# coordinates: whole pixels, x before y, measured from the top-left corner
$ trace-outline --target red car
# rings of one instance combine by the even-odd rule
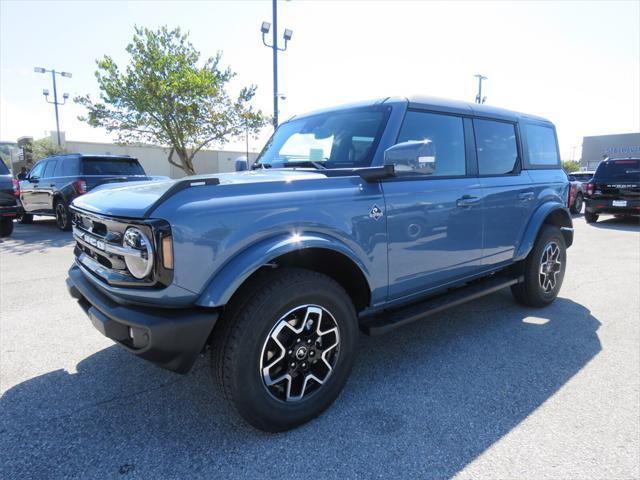
[[[577,214],[581,213],[584,202],[584,199],[586,195],[587,184],[593,176],[594,172],[592,171],[585,171],[583,172],[575,172],[568,175],[570,183],[569,206],[571,213]]]

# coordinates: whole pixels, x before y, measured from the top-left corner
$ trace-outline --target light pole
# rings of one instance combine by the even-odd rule
[[[293,31],[285,28],[283,36],[285,44],[283,48],[278,48],[277,27],[277,0],[272,0],[272,20],[273,24],[272,43],[270,46],[266,41],[266,35],[269,33],[271,25],[269,22],[263,22],[261,28],[263,44],[273,50],[273,97],[274,109],[273,120],[274,130],[278,125],[278,71],[277,69],[278,51],[286,51],[288,42],[291,39]]]
[[[482,98],[482,81],[487,79],[487,77],[480,74],[476,74],[475,77],[478,78],[478,93],[475,100],[476,103],[481,104],[485,103],[486,99],[486,96]]]
[[[68,72],[58,72],[54,69],[49,70],[41,67],[35,67],[33,72],[40,73],[52,73],[53,88],[54,100],[52,103],[48,98],[49,93],[48,89],[43,89],[43,94],[47,102],[54,105],[55,109],[56,124],[57,140],[58,146],[61,146],[60,130],[59,125],[59,119],[58,106],[66,104],[66,102],[69,97],[68,93],[63,93],[63,103],[58,102],[56,82],[56,75],[61,75],[62,77],[71,78],[72,74]]]

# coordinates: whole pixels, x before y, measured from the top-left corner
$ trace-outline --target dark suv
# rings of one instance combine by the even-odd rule
[[[5,237],[10,235],[13,230],[13,220],[17,215],[19,208],[18,194],[19,190],[17,181],[13,179],[7,166],[0,159],[0,237]]]
[[[587,185],[586,192],[587,196],[586,201],[585,218],[588,223],[596,222],[600,214],[606,213],[618,216],[640,216],[640,158],[627,158],[625,159],[609,159],[601,162],[592,178]]]
[[[55,215],[58,227],[62,230],[71,230],[71,225],[68,208],[73,199],[102,184],[131,181],[150,180],[136,158],[125,156],[71,154],[46,158],[38,162],[31,170],[26,180],[20,182],[21,198],[23,209],[20,219],[21,223],[31,223],[34,215]]]

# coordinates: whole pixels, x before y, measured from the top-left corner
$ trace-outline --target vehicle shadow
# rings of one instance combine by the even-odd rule
[[[318,419],[291,432],[274,435],[256,431],[234,416],[210,378],[208,358],[199,361],[192,372],[184,377],[161,370],[113,346],[89,356],[77,365],[77,372],[53,371],[13,386],[0,399],[0,478],[77,476],[85,478],[124,475],[144,477],[272,478],[305,476],[350,478],[399,476],[426,478],[450,478],[523,421],[582,369],[602,349],[597,333],[600,323],[586,308],[564,297],[543,310],[526,309],[510,300],[509,291],[504,291],[380,337],[361,337],[356,365],[345,390],[334,406]]]
[[[605,229],[627,231],[640,232],[640,217],[615,217],[611,216],[609,217],[600,217],[598,221],[589,225],[591,227]]]
[[[73,239],[70,232],[64,232],[58,229],[55,219],[51,219],[46,217],[36,217],[32,224],[21,224],[14,221],[14,230],[10,237],[0,238],[0,251],[13,254],[22,255],[34,252],[42,252],[50,249],[68,246],[73,244]]]

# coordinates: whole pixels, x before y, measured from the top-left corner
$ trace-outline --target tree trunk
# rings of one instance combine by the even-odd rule
[[[169,154],[168,159],[169,163],[179,168],[184,171],[188,175],[195,175],[196,173],[192,160],[187,153],[186,149],[172,147]],[[179,163],[173,160],[173,156],[174,152],[178,154]]]

